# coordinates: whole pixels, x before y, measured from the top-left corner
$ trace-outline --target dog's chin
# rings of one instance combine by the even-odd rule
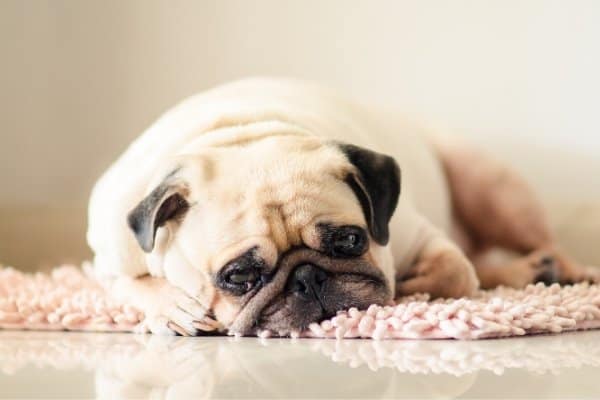
[[[372,277],[358,274],[340,274],[325,283],[317,297],[308,299],[296,293],[283,292],[276,296],[263,310],[255,327],[256,331],[269,330],[280,336],[286,336],[294,332],[306,330],[311,323],[318,322],[336,315],[338,311],[354,307],[365,310],[371,304],[384,304],[389,301],[391,294],[386,284]]]

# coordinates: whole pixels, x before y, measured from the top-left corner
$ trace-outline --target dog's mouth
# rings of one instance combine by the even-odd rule
[[[301,248],[290,251],[283,256],[276,274],[270,282],[266,284],[247,301],[230,328],[231,333],[251,335],[263,330],[268,330],[281,336],[287,336],[294,332],[305,330],[311,323],[332,317],[339,311],[353,307],[363,309],[372,304],[385,304],[391,298],[391,291],[381,271],[362,258],[344,259],[333,259],[311,249]]]
[[[281,293],[269,304],[265,307],[255,325],[255,330],[269,330],[282,336],[287,336],[293,332],[306,330],[310,324],[335,316],[338,311],[353,307],[364,309],[373,304],[384,304],[388,298],[383,283],[370,277],[352,274],[339,274],[328,282],[327,286],[317,297],[308,299],[293,293],[285,292]]]

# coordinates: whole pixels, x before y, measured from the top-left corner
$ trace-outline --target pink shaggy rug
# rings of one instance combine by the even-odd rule
[[[340,312],[332,319],[310,325],[310,330],[292,335],[302,337],[397,339],[477,339],[600,328],[600,285],[580,284],[562,287],[557,284],[547,287],[542,284],[532,285],[523,290],[500,288],[489,291],[481,291],[470,299],[428,301],[426,294],[402,298],[393,306],[379,306],[373,305],[364,311],[353,309]],[[11,268],[0,268],[0,328],[9,329],[133,332],[143,319],[143,313],[127,304],[120,304],[111,299],[103,289],[78,268],[73,266],[63,266],[53,270],[50,274],[25,274]],[[258,336],[267,338],[271,332],[260,332]]]

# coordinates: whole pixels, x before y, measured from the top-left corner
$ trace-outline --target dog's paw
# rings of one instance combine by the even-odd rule
[[[145,314],[145,318],[136,328],[136,332],[150,332],[155,334],[170,335],[195,336],[203,332],[210,332],[221,329],[221,325],[214,319],[206,308],[195,299],[189,296],[181,290],[165,282],[155,289],[151,297],[146,299],[142,308]]]
[[[552,255],[546,254],[542,254],[540,255],[534,255],[529,261],[529,267],[533,276],[532,281],[535,283],[541,282],[548,286],[552,284],[560,282],[560,270],[558,262]]]
[[[586,282],[596,284],[600,283],[600,268],[595,267],[577,266],[577,268],[569,269],[565,275],[560,281],[560,283],[565,284],[572,284],[582,282]]]
[[[534,282],[543,282],[546,284],[558,283],[563,284],[572,284],[580,282],[600,283],[600,269],[584,266],[571,259],[559,250],[551,249],[549,250],[542,250],[532,253],[528,258],[531,267],[534,271]]]
[[[577,263],[565,256],[560,251],[552,250],[538,250],[521,260],[525,263],[530,281],[527,283],[535,283],[542,282],[548,286],[554,283],[567,284],[572,284],[580,282],[600,283],[600,269],[590,267],[586,267]]]

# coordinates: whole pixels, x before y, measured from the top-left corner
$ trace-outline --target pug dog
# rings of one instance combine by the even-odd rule
[[[568,283],[586,279],[597,280],[599,275],[567,258],[557,246],[539,204],[526,183],[507,168],[461,142],[433,135],[397,114],[358,104],[314,84],[284,79],[248,79],[212,89],[185,100],[161,117],[133,143],[96,183],[90,199],[88,241],[95,254],[95,269],[118,298],[129,302],[146,312],[145,328],[156,333],[192,335],[218,330],[249,336],[266,329],[284,336],[306,329],[309,324],[335,315],[338,310],[389,303],[394,297],[424,292],[435,298],[470,296],[476,289],[502,285],[521,287],[538,281]]]

